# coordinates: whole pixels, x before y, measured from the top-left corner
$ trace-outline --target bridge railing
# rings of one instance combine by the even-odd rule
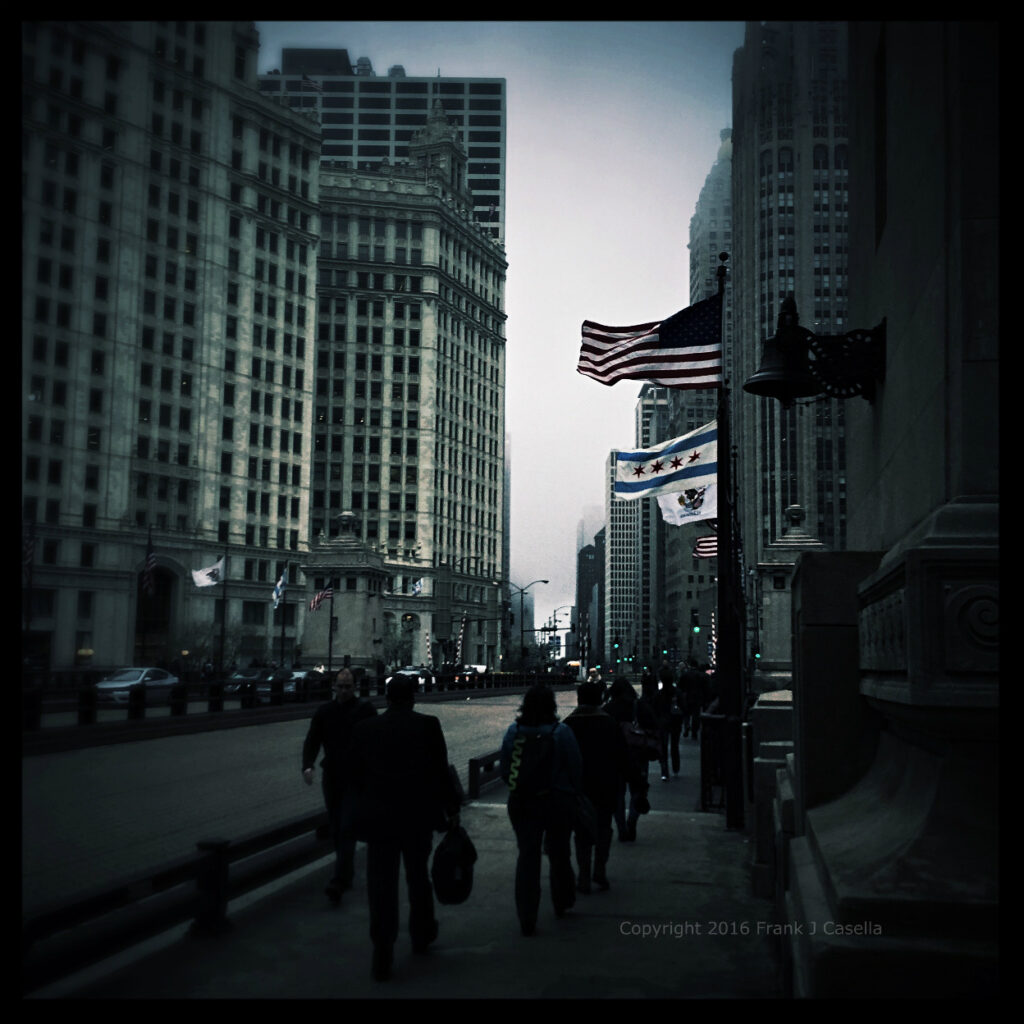
[[[324,857],[333,850],[325,811],[295,817],[271,828],[258,830],[233,840],[214,837],[197,842],[196,851],[124,879],[115,885],[99,888],[76,899],[32,912],[22,922],[23,994],[35,991],[173,928],[187,924],[190,937],[220,936],[234,927],[228,915],[229,902]],[[469,760],[469,798],[477,798],[483,785],[498,779],[500,751]],[[451,766],[457,789],[462,797],[457,771]]]
[[[191,936],[219,935],[232,927],[226,911],[230,901],[327,855],[331,849],[325,811],[294,818],[272,828],[260,830],[234,840],[214,838],[198,842],[196,851],[71,901],[35,912],[23,920],[23,991],[27,993],[94,964],[172,928],[188,923]]]

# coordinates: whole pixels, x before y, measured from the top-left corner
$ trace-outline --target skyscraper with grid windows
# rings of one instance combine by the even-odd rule
[[[506,143],[506,80],[499,78],[407,76],[403,66],[392,66],[385,77],[376,74],[368,57],[361,57],[353,64],[346,49],[284,49],[281,54],[280,68],[259,78],[261,94],[316,117],[322,125],[321,157],[325,167],[341,170],[370,170],[409,162],[409,142],[424,128],[436,102],[440,102],[449,125],[455,128],[466,152],[467,185],[472,198],[472,216],[492,238],[504,240]]]
[[[270,602],[274,583],[307,545],[312,382],[320,132],[311,119],[261,98],[256,87],[257,33],[248,22],[71,22],[23,22],[22,517],[35,539],[26,573],[25,648],[31,663],[56,669],[163,661],[187,665],[221,653],[227,661],[268,658],[282,634]],[[190,572],[225,558],[228,589],[195,586]],[[296,641],[295,601],[282,604],[286,655]],[[141,585],[150,535],[155,563],[152,588]]]

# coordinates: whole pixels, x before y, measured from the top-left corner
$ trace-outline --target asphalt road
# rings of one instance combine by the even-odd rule
[[[233,838],[323,807],[319,782],[307,787],[300,775],[301,748],[308,722],[306,718],[22,757],[22,893],[23,915],[195,851],[196,843],[209,838]],[[420,705],[420,710],[441,720],[449,748],[449,757],[466,787],[469,758],[496,750],[506,727],[515,717],[522,693],[500,692],[495,695]],[[572,691],[557,694],[562,718],[575,706]]]

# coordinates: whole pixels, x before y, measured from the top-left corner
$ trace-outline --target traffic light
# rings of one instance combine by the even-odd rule
[[[699,624],[697,609],[691,609],[691,629],[694,634],[699,634],[701,628]]]

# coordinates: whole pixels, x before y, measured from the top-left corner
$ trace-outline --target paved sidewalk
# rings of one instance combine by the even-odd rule
[[[614,841],[609,866],[610,891],[578,896],[575,908],[559,921],[553,916],[546,881],[536,935],[526,939],[520,934],[513,901],[515,842],[504,805],[505,787],[496,783],[463,809],[462,821],[478,849],[473,892],[464,905],[437,907],[440,937],[426,955],[413,955],[404,931],[408,917],[403,894],[402,927],[391,980],[380,984],[371,980],[363,846],[357,850],[357,885],[338,908],[330,907],[322,891],[332,866],[328,858],[281,882],[275,889],[230,905],[231,932],[217,939],[190,938],[182,928],[133,953],[38,992],[35,997],[151,999],[444,998],[475,999],[548,998],[778,998],[770,904],[751,895],[748,836],[726,830],[723,814],[698,812],[699,747],[684,738],[682,774],[662,783],[653,764],[650,814],[640,819],[636,843]]]

